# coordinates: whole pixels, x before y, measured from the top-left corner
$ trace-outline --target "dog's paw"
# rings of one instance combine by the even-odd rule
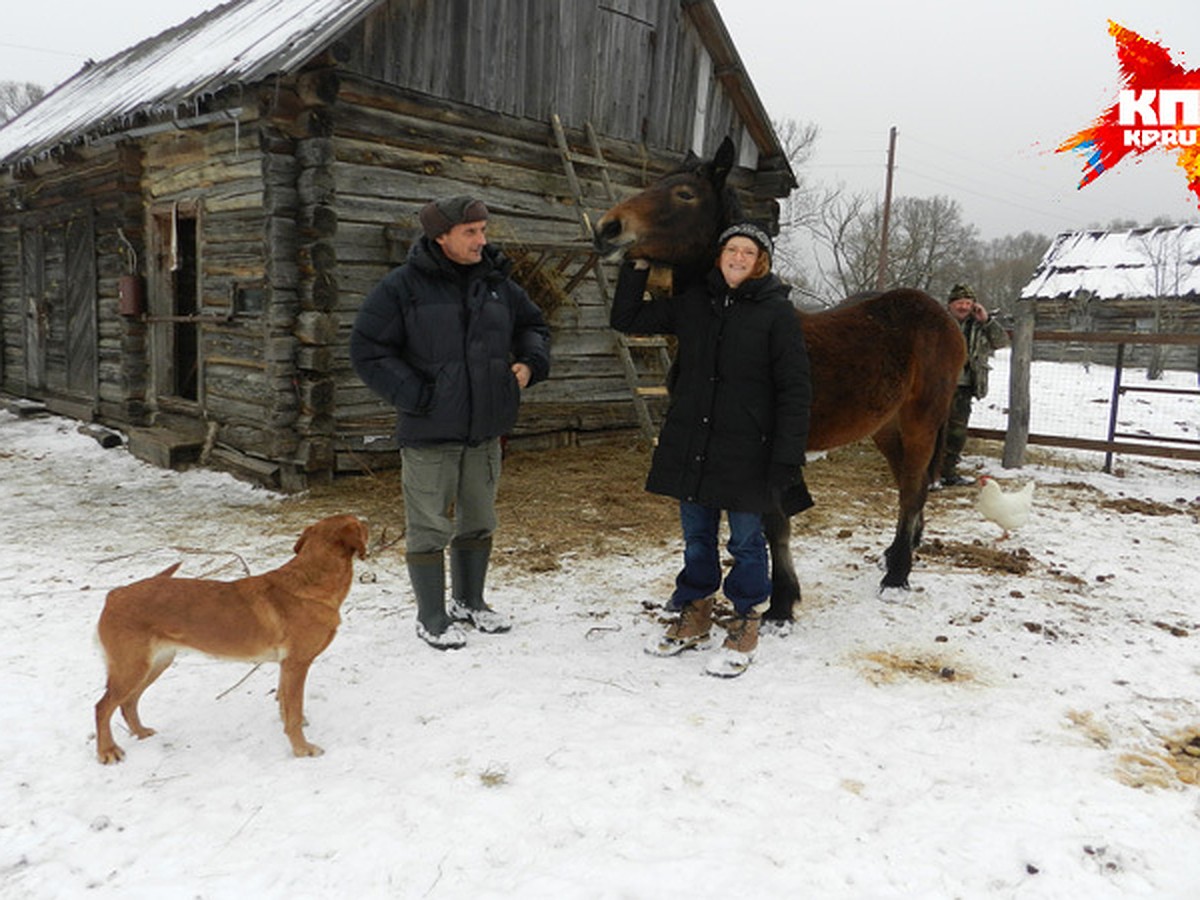
[[[313,757],[323,755],[324,751],[320,746],[307,742],[301,742],[293,744],[293,752],[296,757]]]
[[[125,756],[123,749],[115,744],[103,749],[98,749],[97,754],[100,764],[109,765],[121,762]]]

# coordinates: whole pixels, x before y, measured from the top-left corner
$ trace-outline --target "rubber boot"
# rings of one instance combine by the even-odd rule
[[[508,617],[496,612],[483,599],[485,580],[492,547],[491,537],[482,539],[455,541],[450,547],[452,599],[449,614],[454,621],[468,622],[483,633],[502,633],[511,630],[511,621]]]
[[[429,645],[442,650],[459,648],[465,645],[465,635],[462,630],[448,615],[445,606],[445,586],[444,555],[440,552],[408,555],[405,559],[418,610],[416,628],[417,635]]]

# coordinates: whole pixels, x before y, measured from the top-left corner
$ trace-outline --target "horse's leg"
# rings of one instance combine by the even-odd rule
[[[886,569],[880,588],[909,588],[908,580],[912,565],[913,552],[920,542],[924,527],[923,510],[929,487],[928,466],[934,452],[938,431],[910,426],[906,433],[902,433],[899,422],[894,420],[873,436],[874,442],[886,459],[896,481],[899,492],[899,506],[896,529],[893,541],[884,554]]]
[[[769,608],[763,618],[770,622],[783,623],[791,622],[793,618],[793,607],[800,597],[800,589],[792,558],[789,541],[790,535],[790,520],[780,512],[769,512],[764,515],[764,530],[771,558],[772,574],[772,590]]]

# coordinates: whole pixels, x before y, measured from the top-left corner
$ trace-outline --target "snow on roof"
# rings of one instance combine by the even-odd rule
[[[1047,299],[1086,293],[1101,299],[1163,297],[1200,299],[1200,224],[1183,226],[1136,229],[1123,232],[1082,231],[1061,233],[1057,236],[1021,294],[1022,299]]]
[[[0,130],[0,166],[48,154],[55,146],[118,131],[133,124],[133,116],[143,112],[155,117],[176,115],[223,88],[237,84],[254,83],[277,73],[288,73],[329,44],[380,0],[231,0],[98,63],[89,65]]]

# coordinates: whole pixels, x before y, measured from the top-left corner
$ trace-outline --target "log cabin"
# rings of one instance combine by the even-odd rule
[[[594,215],[678,165],[688,151],[708,156],[727,135],[737,143],[738,164],[730,179],[751,216],[775,226],[779,202],[797,184],[783,148],[712,0],[231,0],[82,70],[0,130],[0,393],[121,432],[136,456],[172,468],[201,461],[289,492],[349,472],[396,465],[392,412],[365,388],[348,364],[348,334],[362,297],[391,267],[400,264],[419,229],[416,213],[430,198],[472,192],[491,209],[488,236],[506,251],[552,327],[552,378],[528,393],[511,441],[533,447],[603,440],[638,428],[630,387],[608,328],[602,281],[578,212]],[[553,124],[557,116],[569,154],[565,163]]]
[[[1133,336],[1200,335],[1200,226],[1195,224],[1114,231],[1085,230],[1059,233],[1020,294],[1022,304],[1034,317],[1034,327],[1038,332],[1117,333]],[[1183,342],[1175,346],[1159,343],[1131,344],[1124,363],[1157,371],[1165,368],[1198,371],[1197,347]],[[1036,342],[1033,353],[1036,359],[1115,364],[1116,343]]]

